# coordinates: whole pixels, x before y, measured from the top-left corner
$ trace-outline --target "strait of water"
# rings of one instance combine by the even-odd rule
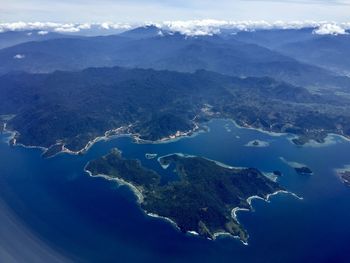
[[[107,262],[246,262],[287,263],[291,262],[343,263],[350,262],[350,187],[345,186],[335,174],[334,170],[350,163],[350,143],[338,137],[332,138],[336,143],[321,147],[297,147],[290,142],[287,135],[273,136],[254,130],[236,128],[233,123],[225,120],[215,120],[208,124],[210,131],[169,143],[161,144],[135,144],[129,137],[121,137],[96,143],[86,154],[77,156],[62,153],[50,159],[42,159],[40,150],[9,146],[5,142],[6,135],[0,135],[0,262],[7,262]],[[304,198],[299,200],[290,195],[280,194],[272,197],[269,203],[259,200],[253,200],[254,212],[239,212],[238,218],[250,235],[248,247],[234,238],[222,238],[212,241],[181,233],[165,221],[149,217],[142,212],[136,203],[136,198],[128,188],[101,178],[91,178],[82,170],[87,162],[108,153],[114,147],[119,148],[125,157],[141,159],[142,164],[167,176],[172,174],[162,170],[156,159],[147,160],[144,153],[156,153],[160,156],[178,152],[202,156],[234,166],[254,167],[266,172],[280,170],[284,175],[278,179],[282,186]],[[310,176],[298,174],[287,164],[280,159],[306,164],[315,173]],[[257,139],[269,142],[269,147],[245,147],[248,142]]]

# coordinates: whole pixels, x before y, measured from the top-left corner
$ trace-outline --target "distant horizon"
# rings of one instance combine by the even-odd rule
[[[350,26],[350,22],[318,21],[311,20],[281,21],[270,22],[262,20],[243,20],[239,21],[229,20],[224,20],[204,19],[202,20],[180,20],[156,22],[152,22],[148,21],[136,23],[108,22],[65,23],[49,22],[25,22],[21,21],[17,22],[0,23],[0,32],[38,30],[42,34],[46,34],[50,32],[74,34],[97,32],[112,33],[117,33],[133,29],[139,27],[143,27],[152,25],[156,26],[160,29],[174,32],[178,32],[187,35],[211,35],[220,33],[223,30],[230,30],[235,32],[242,31],[281,29],[297,29],[310,28],[314,29],[312,33],[323,35],[329,34],[336,35],[349,34]]]

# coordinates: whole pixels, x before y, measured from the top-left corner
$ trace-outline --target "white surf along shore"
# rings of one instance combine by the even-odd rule
[[[320,143],[312,139],[308,142],[301,146],[302,147],[324,147],[336,144],[337,142],[334,138],[338,138],[344,141],[349,142],[350,142],[350,136],[347,136],[343,134],[330,133],[329,132],[325,138],[323,143]],[[226,119],[231,121],[235,126],[236,127],[240,129],[244,129],[255,130],[268,135],[276,137],[283,136],[289,136],[289,141],[294,144],[291,140],[299,138],[298,135],[282,132],[275,132],[266,130],[259,128],[254,127],[247,124],[240,126],[236,121],[231,119]]]
[[[135,143],[156,144],[170,143],[179,140],[183,138],[189,138],[197,136],[200,133],[206,131],[205,126],[200,126],[196,121],[197,116],[192,120],[193,128],[187,131],[178,131],[174,134],[160,139],[155,141],[140,139],[141,135],[137,133],[132,133],[131,129],[135,124],[130,124],[106,131],[102,136],[98,136],[88,142],[81,150],[75,151],[68,149],[64,143],[58,142],[50,146],[61,146],[61,151],[58,152],[48,157],[53,157],[61,153],[66,153],[76,155],[83,154],[87,152],[94,144],[100,141],[107,141],[114,138],[126,136],[132,138]],[[16,137],[20,137],[20,133],[17,131],[7,130],[7,123],[4,123],[2,132],[9,135],[6,143],[16,146],[20,146],[26,148],[36,148],[42,150],[42,154],[44,154],[51,148],[41,146],[23,145],[25,144],[18,143]]]
[[[7,123],[4,123],[3,126],[2,133],[4,134],[8,134],[8,137],[7,137],[5,142],[10,145],[20,146],[26,148],[30,148],[34,149],[34,148],[42,150],[43,152],[47,150],[48,148],[40,146],[37,146],[25,145],[17,142],[16,137],[19,136],[19,132],[17,131],[8,130],[7,127]]]
[[[120,178],[114,177],[108,176],[110,175],[100,174],[94,175],[86,168],[88,164],[84,167],[84,170],[90,177],[101,178],[105,179],[109,181],[113,181],[117,183],[120,186],[127,186],[134,193],[137,198],[137,203],[140,204],[143,202],[144,198],[142,194],[142,189],[138,189],[137,187],[130,183]],[[144,211],[146,215],[157,218],[165,220],[170,223],[178,230],[181,230],[178,226],[174,221],[169,218],[165,217],[152,213],[148,213],[147,211],[143,210]],[[196,232],[194,231],[188,231],[191,232]]]
[[[340,140],[348,142],[350,142],[350,138],[347,137],[342,135],[331,133],[330,133],[324,138],[324,142],[321,143],[311,139],[309,141],[302,145],[300,145],[300,147],[304,147],[317,148],[326,147],[334,145],[338,143],[339,141]],[[293,139],[298,139],[298,137],[297,135],[293,135],[291,134],[288,138],[288,139],[293,145]]]

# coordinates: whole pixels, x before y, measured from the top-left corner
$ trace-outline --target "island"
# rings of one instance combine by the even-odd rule
[[[300,167],[294,167],[295,171],[299,174],[304,175],[309,175],[313,174],[312,170],[308,167],[307,166],[304,166]]]
[[[344,184],[350,187],[350,165],[346,165],[344,168],[338,169],[335,170],[337,174],[341,180]]]
[[[269,142],[264,141],[260,140],[254,140],[249,142],[244,146],[251,147],[265,147],[269,146]]]
[[[146,159],[152,159],[156,158],[158,154],[154,153],[146,153],[145,156]]]
[[[284,157],[280,157],[280,160],[287,164],[288,165],[295,170],[295,172],[299,174],[300,175],[312,175],[313,173],[313,171],[306,165],[302,163],[291,161],[286,160]]]
[[[114,149],[108,154],[98,159],[91,161],[86,165],[85,170],[92,176],[101,176],[114,179],[121,183],[129,185],[137,195],[141,207],[147,214],[154,215],[171,220],[183,232],[195,233],[209,239],[214,239],[221,234],[230,235],[238,238],[246,244],[249,235],[236,218],[235,211],[242,209],[250,209],[250,198],[257,198],[268,199],[269,195],[285,190],[279,184],[271,180],[258,170],[253,168],[234,168],[202,157],[179,154],[172,154],[158,158],[159,163],[166,169],[172,163],[175,167],[175,171],[178,176],[176,180],[161,184],[161,175],[154,171],[144,167],[139,160],[124,159],[119,149]]]

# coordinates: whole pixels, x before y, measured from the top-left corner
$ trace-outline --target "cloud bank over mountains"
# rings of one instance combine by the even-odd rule
[[[131,28],[131,25],[127,24],[106,22],[100,23],[65,23],[43,22],[23,22],[19,22],[5,23],[0,23],[0,32],[13,31],[39,30],[42,32],[51,31],[49,32],[68,33],[75,33],[86,30],[89,30],[93,28],[100,29],[109,30],[114,29],[123,30],[127,30]]]
[[[261,21],[235,21],[219,20],[205,19],[207,20],[167,21],[159,23],[152,23],[152,22],[133,24],[108,22],[98,23],[64,23],[42,22],[24,22],[0,23],[0,32],[17,31],[37,30],[39,34],[47,34],[48,32],[67,33],[75,34],[78,33],[84,34],[89,32],[102,33],[106,34],[110,33],[121,32],[141,26],[154,25],[161,29],[179,33],[190,36],[211,35],[218,34],[223,30],[231,30],[232,32],[261,30],[280,29],[292,29],[313,28],[313,34],[328,35],[326,34],[337,35],[348,34],[347,30],[350,30],[350,22],[346,22],[340,23],[323,21],[319,22],[315,21],[293,21],[289,22],[277,21],[273,22]]]
[[[323,22],[309,21],[293,21],[289,22],[277,21],[273,22],[261,21],[236,21],[214,20],[191,20],[187,21],[167,21],[157,25],[162,28],[166,28],[172,31],[176,31],[188,35],[211,35],[220,33],[221,30],[226,29],[230,29],[234,31],[250,31],[259,30],[282,29],[291,29],[314,28],[314,34],[346,34],[346,31],[350,29],[350,22],[346,23],[341,23],[322,21]]]

